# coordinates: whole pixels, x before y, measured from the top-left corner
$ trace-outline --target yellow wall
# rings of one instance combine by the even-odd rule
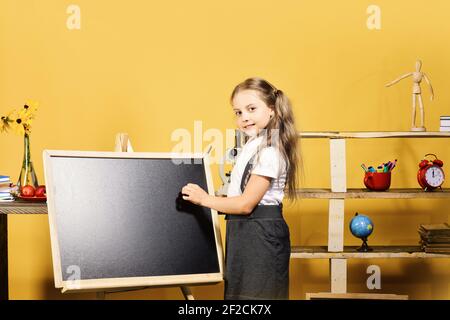
[[[0,114],[19,106],[28,98],[40,101],[40,106],[31,137],[32,155],[39,179],[43,180],[42,151],[46,149],[113,150],[116,132],[129,132],[135,151],[167,152],[172,149],[171,133],[178,128],[186,128],[193,132],[194,120],[203,120],[203,129],[218,128],[223,132],[235,126],[228,99],[234,85],[251,75],[264,77],[286,92],[292,100],[299,130],[311,131],[332,130],[408,131],[410,126],[411,106],[411,79],[406,79],[390,89],[383,85],[401,74],[413,71],[416,58],[423,59],[423,71],[429,75],[436,93],[436,100],[430,103],[428,87],[423,83],[427,129],[431,131],[439,131],[439,115],[450,115],[450,94],[446,82],[450,74],[450,23],[448,19],[450,4],[447,0],[344,1],[281,0],[175,1],[1,0],[0,8]],[[54,288],[47,216],[11,215],[9,219],[10,297],[14,299],[52,299],[95,298],[94,294],[64,295]],[[416,299],[450,299],[450,259],[432,260],[369,260],[351,260],[348,264],[348,292],[368,292],[366,268],[372,264],[380,265],[382,273],[381,292],[407,294]],[[351,200],[346,203],[345,226],[356,211],[370,215],[376,226],[368,244],[418,244],[417,226],[421,223],[449,222],[448,200]],[[347,174],[349,187],[363,187],[361,162],[376,164],[398,157],[399,163],[393,174],[392,187],[417,187],[415,176],[419,160],[428,152],[437,153],[447,166],[450,162],[449,142],[444,139],[348,140]],[[327,245],[328,204],[326,200],[302,200],[294,206],[287,205],[285,212],[294,245]],[[327,260],[295,260],[291,261],[291,299],[305,299],[305,292],[330,291]],[[304,187],[329,187],[329,148],[326,140],[304,140],[302,144],[305,161]],[[9,133],[0,135],[0,172],[17,178],[22,158],[22,138]],[[107,298],[164,299],[181,299],[182,295],[176,287],[115,294]],[[204,299],[222,299],[223,285],[192,288],[194,296]],[[371,3],[381,7],[381,30],[369,30],[365,24],[369,16],[365,11]],[[68,30],[66,9],[71,3],[81,7],[81,30]],[[345,245],[357,245],[360,241],[352,236],[345,227]],[[219,186],[218,170],[213,166],[215,186]]]

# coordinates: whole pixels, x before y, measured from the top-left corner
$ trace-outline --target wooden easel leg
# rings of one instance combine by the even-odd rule
[[[131,145],[130,138],[129,140],[128,134],[124,133],[118,133],[116,136],[115,148],[115,152],[133,152],[133,149]]]
[[[7,222],[7,214],[0,214],[0,300],[9,300],[8,276],[8,256],[7,227],[8,229]]]
[[[185,286],[181,286],[180,288],[185,298],[185,300],[195,300],[189,288],[190,287]]]

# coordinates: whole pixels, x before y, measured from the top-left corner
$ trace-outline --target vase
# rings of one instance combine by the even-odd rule
[[[35,188],[39,185],[33,165],[31,158],[30,147],[30,137],[26,132],[24,135],[24,152],[22,165],[18,181],[17,182],[17,189],[20,194],[20,192],[22,187],[27,185],[31,185]]]

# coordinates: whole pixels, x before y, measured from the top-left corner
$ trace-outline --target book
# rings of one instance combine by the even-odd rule
[[[443,132],[450,132],[450,116],[440,116],[440,131]]]
[[[431,244],[427,244],[426,246],[430,248],[450,248],[450,243],[435,243]]]
[[[424,224],[420,225],[419,230],[423,230],[425,233],[442,234],[440,233],[450,234],[450,226],[449,224],[444,222],[445,223],[435,224]]]
[[[446,233],[428,233],[421,231],[419,231],[419,235],[420,234],[422,238],[427,239],[444,238],[450,238],[450,234]]]
[[[444,253],[449,254],[450,252],[450,247],[446,248],[432,248],[426,247],[425,250],[425,252],[430,253]]]
[[[450,239],[448,238],[441,238],[443,239],[431,240],[427,240],[421,239],[420,241],[422,245],[423,246],[440,245],[445,245],[449,244],[450,246]]]
[[[10,193],[12,189],[12,188],[8,186],[6,187],[4,187],[0,186],[0,193],[6,192]]]
[[[0,175],[0,183],[9,182],[10,182],[10,176]]]
[[[422,225],[418,228],[418,232],[421,238],[419,242],[422,250],[428,253],[443,253],[450,254],[450,225],[447,223],[442,223],[440,224],[432,224]]]

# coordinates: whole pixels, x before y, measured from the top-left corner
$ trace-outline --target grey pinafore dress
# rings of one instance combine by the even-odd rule
[[[289,229],[282,215],[282,204],[278,205],[257,205],[249,215],[226,215],[227,224],[226,237],[226,249],[225,290],[224,298],[228,300],[247,299],[289,299],[289,265],[291,249]],[[241,182],[241,191],[243,192],[250,175],[253,157],[245,167]]]

